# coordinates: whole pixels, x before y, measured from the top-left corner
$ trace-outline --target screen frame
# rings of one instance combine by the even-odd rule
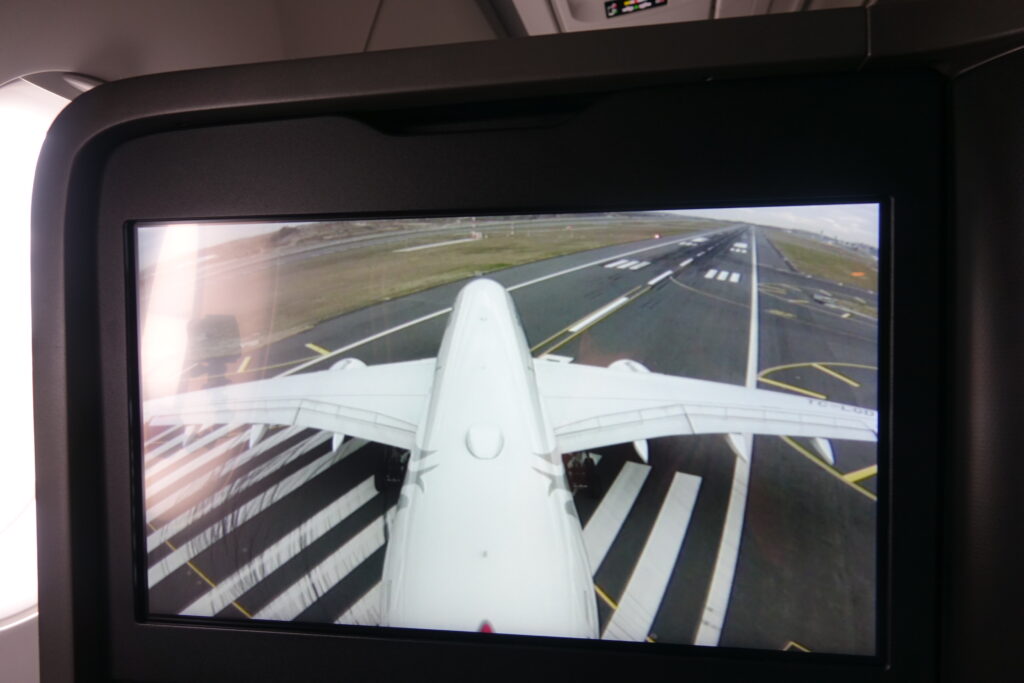
[[[783,135],[769,125],[755,127],[767,136],[745,134],[744,145],[758,154],[783,160],[773,188],[764,189],[765,168],[750,168],[723,184],[726,169],[712,158],[716,142],[735,149],[725,124],[701,132],[708,137],[700,159],[714,172],[689,189],[679,208],[740,203],[808,203],[885,197],[887,233],[881,272],[889,274],[888,315],[883,314],[879,335],[889,338],[888,353],[880,356],[880,369],[889,363],[890,394],[897,403],[887,407],[880,390],[880,413],[892,412],[891,448],[929,449],[943,461],[938,417],[942,403],[937,381],[943,350],[925,344],[944,325],[937,301],[920,296],[941,290],[941,241],[927,239],[940,226],[942,80],[927,72],[665,86],[663,90],[617,92],[622,86],[614,78],[578,89],[591,91],[581,99],[548,98],[549,84],[477,92],[425,92],[377,98],[371,108],[365,99],[335,95],[313,101],[285,96],[239,109],[227,96],[203,103],[194,110],[118,120],[111,115],[103,134],[90,130],[108,96],[116,101],[125,95],[100,89],[71,114],[58,131],[85,138],[61,150],[76,160],[66,180],[75,190],[67,195],[66,219],[55,224],[38,248],[57,247],[49,258],[38,255],[36,282],[51,277],[60,287],[44,287],[37,298],[53,308],[37,315],[37,328],[60,339],[65,366],[43,375],[37,402],[66,401],[61,415],[38,418],[63,443],[40,449],[39,462],[53,472],[42,479],[43,499],[67,494],[68,519],[41,518],[41,557],[51,552],[43,547],[50,537],[68,557],[41,569],[41,629],[70,654],[77,668],[140,680],[260,676],[264,680],[286,680],[298,660],[310,660],[327,676],[341,654],[356,675],[412,675],[427,666],[455,676],[472,662],[496,669],[500,679],[542,669],[556,675],[640,673],[663,679],[685,670],[688,675],[817,681],[824,674],[839,680],[926,679],[935,670],[938,472],[911,472],[911,461],[890,460],[890,474],[883,481],[902,491],[898,500],[889,500],[888,566],[878,601],[888,603],[885,645],[879,662],[812,655],[804,659],[720,648],[692,649],[683,654],[615,647],[598,652],[562,642],[506,641],[500,643],[459,635],[456,639],[342,637],[137,622],[133,573],[125,558],[131,558],[127,294],[123,228],[130,220],[437,214],[648,208],[658,196],[633,189],[630,201],[598,208],[570,177],[571,197],[524,193],[470,199],[451,189],[429,198],[408,184],[388,187],[375,205],[342,205],[326,192],[297,192],[250,165],[255,151],[288,164],[303,163],[307,179],[312,173],[340,172],[324,148],[311,159],[308,144],[290,154],[281,143],[323,138],[315,115],[330,111],[386,128],[382,121],[439,120],[449,129],[433,133],[432,140],[446,149],[456,149],[466,121],[480,121],[480,100],[491,100],[490,111],[514,110],[525,100],[542,125],[571,138],[576,114],[613,100],[632,108],[668,91],[680,96],[710,120],[715,104],[789,94],[770,121],[777,123],[815,107],[827,124],[783,126]],[[508,144],[500,142],[514,128],[537,129],[536,117],[491,118],[475,133],[491,153]],[[801,158],[826,148],[831,159],[842,152],[856,158],[857,166],[816,180]],[[42,595],[46,584],[58,585],[70,600],[63,608],[50,603]],[[390,161],[407,179],[424,177],[424,167]],[[223,85],[240,72],[219,71],[198,78]],[[216,639],[209,652],[232,652],[230,664],[199,655]],[[206,170],[184,174],[180,162],[184,157]],[[781,156],[777,141],[783,138],[796,154]],[[213,135],[221,141],[211,148],[195,141]],[[164,177],[153,179],[139,171],[155,166]],[[92,639],[84,634],[85,624],[100,625]],[[416,133],[389,134],[399,140],[416,140]],[[86,558],[91,547],[102,559],[92,565]],[[174,206],[186,196],[190,216]],[[227,197],[222,183],[230,177],[235,188]],[[496,94],[511,99],[493,105]]]

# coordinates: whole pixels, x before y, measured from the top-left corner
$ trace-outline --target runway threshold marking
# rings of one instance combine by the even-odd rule
[[[788,445],[812,462],[823,469],[837,479],[873,501],[877,501],[877,495],[866,489],[854,482],[847,480],[844,474],[829,465],[803,446],[790,437],[786,436],[779,437]]]
[[[202,571],[190,560],[185,563],[191,570],[212,588],[217,589],[217,584]],[[253,615],[236,601],[231,601],[232,605],[247,618],[252,619]],[[165,541],[165,545],[170,548],[175,553],[178,549],[169,541]],[[152,524],[149,524],[150,528],[155,532],[155,529]]]
[[[820,363],[812,363],[810,366],[841,381],[855,388],[859,388],[861,384],[854,380]]]
[[[843,477],[847,482],[856,483],[877,475],[878,469],[877,464],[847,473]]]

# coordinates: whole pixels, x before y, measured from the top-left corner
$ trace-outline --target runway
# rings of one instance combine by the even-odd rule
[[[649,442],[649,464],[641,463],[631,443],[595,452],[600,487],[579,490],[574,497],[591,557],[602,632],[609,638],[685,644],[700,642],[725,646],[871,654],[875,648],[877,464],[876,444],[832,441],[831,463],[809,439],[754,438],[740,527],[725,531],[738,458],[722,436],[656,438]],[[737,224],[704,234],[642,241],[554,258],[488,274],[511,292],[534,356],[600,366],[628,357],[655,372],[743,385],[746,377],[756,252],[757,387],[877,408],[878,322],[863,312],[879,305],[875,294],[794,273],[762,229]],[[377,493],[372,480],[389,448],[352,439],[333,451],[330,435],[294,429],[271,429],[253,446],[250,426],[212,426],[185,439],[180,428],[154,435],[145,449],[150,613],[373,625],[380,615],[374,604],[386,543],[386,516],[398,492]],[[324,369],[341,358],[354,357],[370,365],[436,356],[452,302],[464,282],[457,282],[358,310],[276,343],[244,363],[266,375]],[[739,550],[717,613],[711,584],[723,585],[722,539],[732,533]],[[839,304],[815,301],[818,291],[827,291]]]

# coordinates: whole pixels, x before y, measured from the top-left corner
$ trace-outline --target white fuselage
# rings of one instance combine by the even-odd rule
[[[382,582],[383,624],[400,627],[479,631],[485,623],[497,633],[596,638],[599,634],[592,578],[580,526],[553,433],[541,405],[531,356],[510,296],[498,283],[481,278],[466,286],[458,296],[440,347],[430,400],[416,440],[389,533]]]

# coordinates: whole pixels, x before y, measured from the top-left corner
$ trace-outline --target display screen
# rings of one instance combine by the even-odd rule
[[[877,653],[879,205],[865,204],[500,216],[136,224],[130,229],[137,322],[143,554],[139,558],[149,616],[221,622],[242,620],[370,626],[869,655]]]

